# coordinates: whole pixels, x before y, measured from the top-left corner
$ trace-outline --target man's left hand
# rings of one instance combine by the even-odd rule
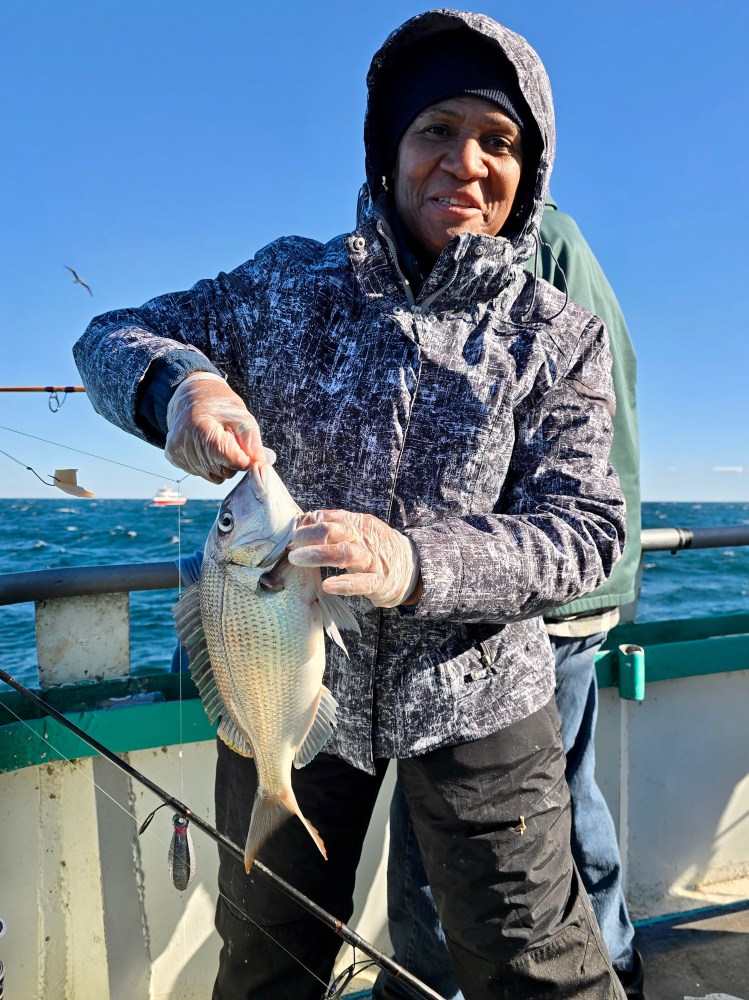
[[[325,578],[323,588],[326,592],[346,596],[361,595],[369,598],[375,606],[390,608],[406,603],[416,603],[412,598],[420,587],[420,562],[417,548],[409,538],[374,516],[341,510],[322,510],[306,513],[300,517],[290,545],[289,563],[304,567],[328,566],[346,570],[345,574]]]

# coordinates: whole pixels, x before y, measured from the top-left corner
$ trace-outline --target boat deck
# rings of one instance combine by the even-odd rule
[[[637,927],[635,943],[643,957],[645,969],[645,1000],[749,1000],[749,899],[733,905],[693,911],[648,922],[642,920]],[[371,985],[358,976],[344,994],[345,1000],[371,1000]]]
[[[749,899],[731,906],[683,914],[637,927],[636,945],[642,954],[645,967],[645,993],[647,1000],[680,1000],[720,996],[749,1000]]]

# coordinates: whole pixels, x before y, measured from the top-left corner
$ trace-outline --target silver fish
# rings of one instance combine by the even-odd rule
[[[245,866],[248,873],[263,843],[293,814],[299,817],[325,858],[326,850],[318,831],[303,817],[291,786],[291,766],[302,767],[317,754],[331,734],[336,720],[336,700],[322,682],[325,663],[324,630],[345,650],[337,627],[360,630],[355,618],[342,598],[324,593],[319,570],[292,566],[285,555],[300,509],[269,462],[258,462],[223,501],[205,547],[199,582],[184,591],[175,610],[176,629],[189,654],[191,671],[211,722],[219,717],[218,736],[240,755],[254,757],[259,778],[245,849]]]

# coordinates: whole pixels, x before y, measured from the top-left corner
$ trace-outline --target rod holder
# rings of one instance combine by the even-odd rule
[[[641,646],[630,644],[623,644],[618,646],[617,653],[619,672],[619,694],[622,699],[638,701],[643,701],[645,697],[645,651]]]

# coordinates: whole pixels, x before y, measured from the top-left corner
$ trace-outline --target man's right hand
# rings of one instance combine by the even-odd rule
[[[248,470],[253,462],[266,459],[257,422],[247,409],[243,401],[229,386],[226,381],[213,373],[197,372],[186,377],[177,387],[170,401],[167,412],[168,431],[165,448],[166,457],[173,464],[189,473],[219,484],[232,477],[236,472]]]

